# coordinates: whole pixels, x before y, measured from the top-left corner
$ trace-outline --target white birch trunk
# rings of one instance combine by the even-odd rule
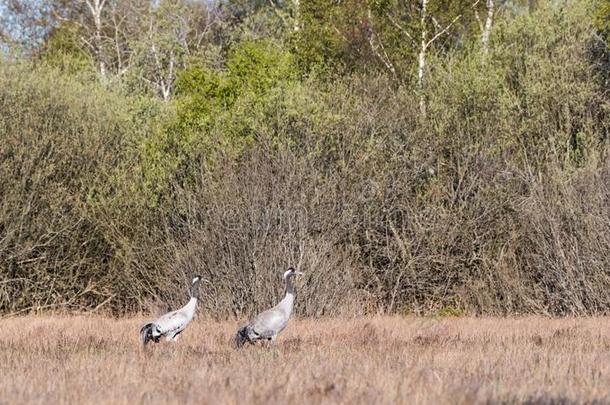
[[[489,40],[493,21],[494,9],[494,0],[487,0],[487,16],[486,20],[482,34],[482,43],[483,49],[485,54],[487,54],[489,50]]]
[[[421,18],[420,22],[421,28],[421,44],[419,53],[418,58],[418,85],[420,92],[420,109],[422,116],[426,117],[426,108],[424,92],[425,69],[426,65],[426,53],[428,45],[427,38],[426,20],[427,16],[427,6],[428,0],[421,0]]]
[[[102,50],[102,24],[101,20],[102,12],[106,2],[106,0],[87,0],[86,3],[91,13],[94,23],[95,27],[94,38],[95,53],[98,61],[99,71],[102,78],[105,78],[107,73]]]

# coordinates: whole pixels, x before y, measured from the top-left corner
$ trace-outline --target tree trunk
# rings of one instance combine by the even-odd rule
[[[106,0],[87,0],[86,4],[89,8],[94,22],[95,27],[94,38],[94,50],[98,63],[99,68],[99,72],[102,78],[105,78],[107,73],[104,58],[102,47],[102,25],[101,21],[102,11],[105,5]]]
[[[426,53],[428,45],[427,38],[426,20],[427,16],[427,6],[428,0],[421,0],[421,18],[420,22],[421,28],[421,45],[418,57],[418,85],[420,92],[420,109],[422,116],[426,117],[426,108],[424,91],[424,87],[426,58]]]
[[[487,16],[482,35],[482,42],[484,53],[487,54],[489,50],[489,40],[493,21],[494,9],[494,0],[487,0],[487,12],[488,10]]]

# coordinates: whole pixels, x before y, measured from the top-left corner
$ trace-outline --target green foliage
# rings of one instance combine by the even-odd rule
[[[0,308],[55,307],[83,308],[95,306],[117,293],[133,296],[133,275],[128,268],[129,257],[127,241],[138,239],[142,228],[147,229],[141,217],[146,202],[139,180],[139,167],[135,166],[138,145],[148,132],[150,123],[159,112],[153,100],[144,102],[105,90],[95,82],[85,84],[83,80],[74,80],[74,75],[44,65],[33,68],[29,63],[13,64],[0,62],[0,108],[3,112],[0,122],[0,227],[5,235],[0,246],[0,265],[3,282],[3,292],[0,296]]]
[[[607,47],[610,47],[610,0],[597,0],[595,4],[596,8],[594,16],[594,26],[605,39]]]
[[[301,11],[303,29],[297,33],[294,39],[294,51],[303,70],[329,70],[333,72],[388,72],[387,67],[379,55],[391,62],[403,82],[408,82],[416,64],[422,30],[420,1],[368,0],[350,0],[338,2],[327,0],[315,0],[302,3]],[[425,25],[428,40],[449,25],[447,32],[432,44],[431,49],[447,52],[480,36],[479,26],[475,16],[472,2],[467,0],[458,1],[433,1],[429,3]],[[476,9],[480,12],[485,12],[484,2],[478,2]]]
[[[608,96],[590,53],[594,33],[590,3],[572,2],[544,5],[532,12],[504,10],[495,21],[488,54],[480,50],[480,39],[461,24],[429,52],[425,92],[427,116],[420,114],[419,97],[406,82],[401,87],[370,51],[368,27],[371,22],[398,69],[410,70],[413,50],[386,15],[398,7],[392,1],[372,4],[370,18],[363,1],[302,3],[302,22],[289,52],[274,39],[231,42],[231,48],[215,47],[211,64],[196,56],[206,53],[182,47],[189,63],[178,71],[173,98],[167,103],[116,78],[102,82],[84,70],[65,68],[58,54],[80,59],[76,32],[66,25],[57,30],[35,63],[0,61],[0,303],[0,312],[44,307],[93,308],[104,304],[118,312],[140,310],[161,293],[163,302],[183,301],[184,295],[174,287],[195,271],[214,281],[213,298],[204,304],[218,316],[235,316],[269,305],[274,297],[278,268],[299,262],[309,271],[297,305],[299,313],[315,316],[382,309],[453,316],[467,312],[493,314],[520,313],[587,314],[608,312],[610,226],[608,150]],[[417,35],[417,2],[409,2],[400,22]],[[444,14],[433,1],[442,26],[463,9],[462,1]],[[166,25],[157,45],[176,46],[172,24]],[[255,12],[274,10],[260,3]]]
[[[90,74],[94,72],[93,66],[93,62],[88,52],[84,50],[81,38],[83,34],[80,26],[74,23],[66,22],[53,30],[45,42],[43,47],[39,55],[40,59],[47,63],[51,66],[59,68],[69,74],[87,72]]]
[[[229,79],[233,86],[238,89],[240,94],[244,92],[249,92],[259,96],[263,96],[272,88],[280,83],[296,79],[296,74],[293,64],[291,55],[275,45],[265,41],[258,42],[249,42],[241,44],[230,53],[227,63],[227,67],[229,72]]]
[[[553,156],[568,165],[582,163],[587,144],[594,145],[598,140],[598,135],[594,135],[595,120],[591,118],[594,109],[602,103],[596,92],[598,84],[592,79],[593,71],[584,46],[591,34],[591,20],[587,17],[589,12],[586,6],[557,8],[540,6],[534,13],[499,22],[495,32],[494,51],[491,59],[493,68],[499,69],[505,80],[505,89],[511,93],[514,100],[514,113],[520,124],[520,130],[515,135],[525,148],[526,154],[540,158]]]
[[[339,33],[336,29],[337,22],[335,19],[340,13],[340,6],[335,2],[327,0],[313,0],[302,3],[300,13],[303,27],[297,34],[294,40],[295,53],[298,55],[298,62],[302,69],[307,70],[314,67],[333,65],[341,63],[344,43]]]
[[[230,51],[227,60],[227,69],[222,71],[200,66],[196,66],[183,70],[176,81],[175,119],[170,122],[165,129],[156,134],[145,144],[144,157],[147,177],[151,187],[160,192],[166,189],[170,180],[188,181],[197,173],[197,166],[213,164],[216,150],[220,144],[224,153],[237,154],[256,137],[256,122],[263,118],[269,105],[277,94],[297,80],[297,76],[292,55],[268,41],[244,42]]]
[[[462,309],[454,307],[449,305],[442,308],[436,313],[436,316],[441,319],[449,318],[462,317],[466,315],[466,312]]]
[[[339,2],[328,0],[314,0],[302,3],[300,12],[302,29],[293,36],[293,47],[300,68],[306,72],[312,71],[327,72],[332,79],[334,73],[342,74],[360,71],[374,71],[379,68],[380,63],[373,54],[369,40],[373,34],[376,21],[372,21],[368,13],[369,7],[369,0],[348,0]],[[395,50],[390,47],[386,50],[391,53]]]
[[[252,104],[263,105],[266,97],[272,89],[293,81],[297,78],[291,55],[271,43],[263,41],[243,43],[231,51],[228,57],[226,71],[220,71],[205,67],[196,66],[185,70],[180,73],[176,83],[176,92],[178,108],[178,125],[184,128],[193,128],[199,130],[208,130],[219,110],[229,109],[241,98],[248,98]]]

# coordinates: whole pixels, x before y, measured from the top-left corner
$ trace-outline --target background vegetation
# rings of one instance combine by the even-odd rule
[[[112,0],[10,0],[0,10],[0,313],[70,308],[128,313],[185,301],[187,279],[196,272],[207,278],[202,305],[215,317],[240,316],[269,305],[281,292],[281,271],[295,264],[307,273],[300,284],[297,313],[308,316],[364,313],[587,314],[610,313],[610,165],[607,154],[610,123],[608,1],[398,1],[374,0],[268,2],[233,0],[215,3],[178,0],[120,2]]]

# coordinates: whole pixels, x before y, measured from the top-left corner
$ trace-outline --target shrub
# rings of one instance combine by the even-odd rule
[[[142,198],[137,183],[137,167],[131,176],[137,141],[146,134],[147,111],[138,107],[138,100],[126,100],[95,85],[85,85],[71,76],[65,77],[56,70],[42,66],[36,69],[26,64],[0,63],[0,108],[3,112],[0,122],[2,138],[0,160],[0,228],[3,236],[0,248],[0,267],[3,273],[0,288],[0,307],[2,311],[30,308],[37,309],[64,307],[71,308],[94,308],[120,295],[120,306],[132,307],[138,300],[138,282],[129,265],[126,250],[134,248],[125,241],[146,226],[138,216]]]
[[[151,185],[158,193],[165,193],[173,180],[179,183],[191,181],[198,172],[201,165],[213,165],[218,150],[235,157],[255,139],[257,122],[265,119],[267,107],[277,95],[291,85],[296,79],[291,55],[268,41],[255,41],[238,44],[228,55],[226,72],[196,65],[180,73],[176,85],[176,116],[166,126],[165,130],[156,133],[146,143],[144,157],[145,174]]]
[[[203,305],[217,317],[242,316],[269,306],[282,294],[280,274],[291,264],[307,272],[300,286],[297,313],[309,316],[352,314],[373,311],[443,314],[588,314],[608,312],[610,227],[608,145],[608,94],[590,47],[592,31],[587,6],[576,2],[542,7],[530,15],[508,15],[497,21],[489,54],[484,55],[475,42],[446,54],[430,55],[426,91],[428,117],[421,117],[418,95],[407,87],[395,88],[393,78],[369,73],[337,77],[332,82],[295,76],[292,56],[264,41],[241,44],[231,51],[225,71],[195,66],[179,74],[176,100],[165,107],[150,99],[125,96],[50,68],[8,63],[0,64],[0,132],[3,138],[0,155],[0,311],[47,307],[107,308],[119,313],[144,309],[162,302],[174,306],[184,301],[187,276],[200,272],[213,283],[205,285]]]

